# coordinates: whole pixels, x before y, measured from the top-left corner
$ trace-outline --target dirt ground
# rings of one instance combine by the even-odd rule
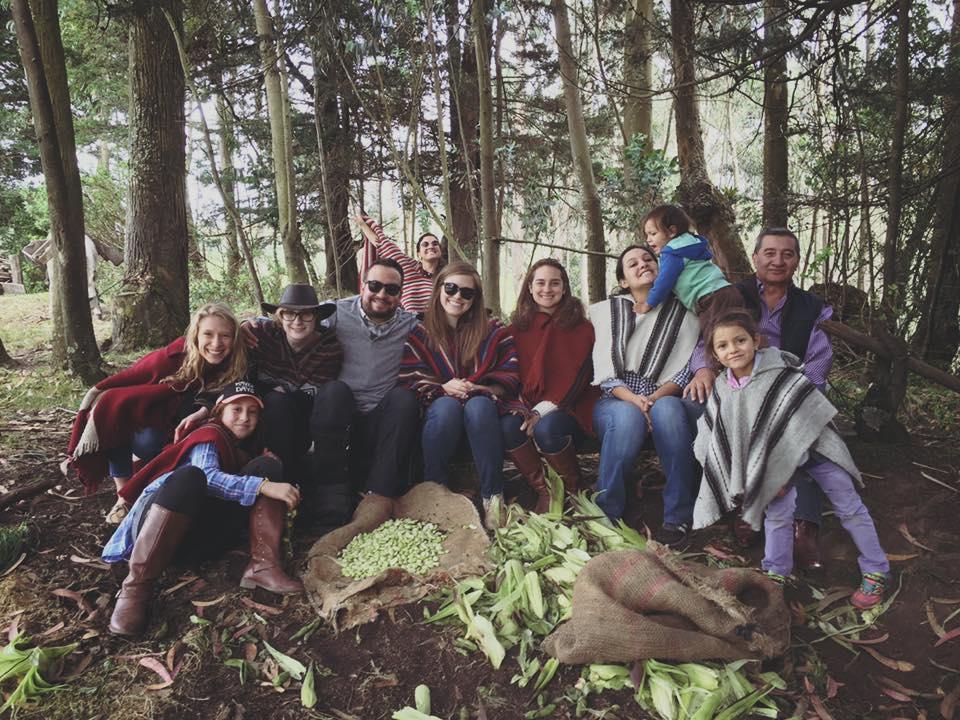
[[[171,568],[162,579],[148,637],[135,643],[108,635],[106,625],[123,569],[98,562],[99,552],[111,531],[102,519],[113,500],[109,491],[83,498],[74,484],[65,481],[57,488],[0,513],[0,523],[28,522],[31,540],[24,561],[0,579],[0,631],[14,623],[44,645],[80,643],[65,667],[66,686],[20,717],[69,718],[213,718],[220,720],[269,717],[388,718],[399,708],[413,704],[413,690],[420,682],[432,688],[433,714],[445,718],[522,718],[536,707],[532,693],[509,683],[517,668],[513,650],[497,672],[481,654],[465,655],[454,645],[457,631],[422,623],[423,605],[402,607],[371,624],[337,635],[321,625],[306,641],[290,637],[316,618],[307,600],[240,591],[238,581],[247,558],[242,547],[215,561]],[[949,618],[960,606],[960,536],[958,530],[960,449],[953,437],[915,434],[913,445],[893,447],[849,441],[867,482],[863,495],[876,521],[884,548],[894,559],[893,587],[902,586],[896,601],[868,633],[875,642],[850,652],[803,624],[805,618],[796,611],[792,652],[772,667],[786,677],[790,688],[779,695],[785,718],[800,704],[801,717],[866,718],[948,718],[950,700],[943,695],[960,692],[960,636],[935,647],[938,626],[946,623],[945,633],[960,626],[960,618]],[[0,483],[6,490],[57,475],[71,418],[69,407],[4,415],[0,428],[14,450],[0,460]],[[249,641],[258,638],[316,668],[318,703],[311,712],[301,706],[298,683],[277,689],[261,675],[242,680],[238,669],[223,662],[254,650]],[[788,587],[787,598],[797,608],[812,601],[808,583],[825,590],[852,588],[858,579],[854,548],[832,515],[826,518],[821,540],[827,568]],[[635,526],[657,527],[662,503],[656,486],[662,479],[654,461],[645,456],[634,473],[645,487],[642,499],[633,498],[627,515]],[[590,699],[589,718],[645,718],[629,692],[609,692]],[[689,551],[740,554],[752,565],[759,564],[760,548],[743,551],[733,545],[724,527],[698,532]],[[580,676],[580,667],[564,667],[547,690],[558,706],[552,717],[573,717],[573,704],[562,697]],[[178,669],[170,687],[150,689],[164,682],[149,664]],[[294,538],[294,560],[301,563],[315,537]],[[595,472],[596,456],[583,458],[588,472]]]

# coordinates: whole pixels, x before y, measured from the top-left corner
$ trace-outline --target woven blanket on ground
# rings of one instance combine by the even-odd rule
[[[860,475],[846,446],[831,425],[837,409],[806,378],[797,357],[775,348],[759,350],[757,365],[748,383],[740,389],[732,389],[723,376],[718,378],[699,423],[693,451],[705,470],[694,510],[694,528],[706,527],[739,505],[743,520],[756,530],[761,527],[765,508],[788,482],[812,450],[839,465],[859,481]]]
[[[618,295],[588,307],[589,317],[594,326],[596,336],[593,353],[594,385],[613,378],[622,378],[627,370],[654,381],[658,387],[670,380],[687,365],[699,337],[699,326],[695,315],[688,311],[673,295],[656,308],[643,315],[635,314],[633,297],[627,295]]]
[[[790,615],[780,587],[755,570],[744,568],[717,569],[683,561],[668,548],[651,543],[645,551],[629,550],[607,552],[592,558],[581,570],[574,585],[571,619],[557,628],[544,642],[544,650],[564,663],[627,662],[649,658],[672,661],[727,660],[780,656],[789,647]]]
[[[485,555],[490,541],[483,530],[477,511],[469,499],[435,483],[425,482],[417,485],[401,498],[393,499],[378,495],[366,495],[358,506],[350,523],[329,533],[316,542],[308,554],[307,567],[302,576],[309,600],[321,617],[340,630],[375,620],[380,610],[417,601],[453,579],[486,573],[491,567]],[[407,518],[434,523],[446,534],[442,544],[446,552],[440,556],[438,567],[423,575],[414,575],[402,569],[389,569],[377,575],[355,580],[344,576],[336,559],[341,550],[358,534],[374,530],[389,518]]]

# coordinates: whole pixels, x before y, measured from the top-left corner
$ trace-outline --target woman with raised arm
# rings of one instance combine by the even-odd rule
[[[400,307],[422,316],[429,304],[436,274],[443,266],[442,251],[439,239],[432,233],[424,233],[417,239],[417,261],[407,256],[395,241],[386,235],[380,225],[367,215],[357,214],[354,219],[365,236],[363,263],[365,271],[377,257],[390,258],[398,262],[403,269],[404,281]]]
[[[399,382],[416,391],[425,410],[422,434],[425,480],[448,485],[448,465],[465,435],[478,471],[486,526],[491,529],[500,526],[503,506],[503,440],[500,417],[523,410],[518,400],[519,371],[513,338],[499,320],[489,318],[483,300],[483,290],[478,272],[469,263],[457,262],[448,265],[439,272],[423,322],[417,325],[408,338],[401,364]]]
[[[509,329],[517,346],[521,383],[521,398],[526,410],[526,415],[510,415],[504,419],[507,455],[537,494],[536,513],[547,511],[550,499],[540,454],[562,479],[566,493],[576,493],[580,480],[580,471],[576,455],[577,446],[592,430],[591,415],[598,393],[591,388],[594,329],[587,319],[581,301],[573,295],[565,268],[556,259],[546,258],[533,264],[524,279]]]
[[[75,468],[85,488],[93,492],[109,471],[118,492],[118,500],[107,516],[107,523],[118,524],[130,508],[121,491],[133,472],[133,455],[142,461],[151,460],[171,440],[177,440],[206,419],[216,397],[225,386],[244,377],[247,369],[245,346],[238,341],[239,324],[230,309],[220,303],[207,303],[195,312],[184,337],[176,339],[166,347],[150,353],[128,368],[100,382],[86,393],[74,422],[67,452],[69,465]]]

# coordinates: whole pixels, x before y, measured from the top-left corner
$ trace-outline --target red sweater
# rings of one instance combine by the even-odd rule
[[[556,405],[558,410],[572,414],[585,431],[592,434],[592,411],[600,392],[589,385],[592,378],[591,354],[594,341],[594,330],[591,322],[585,321],[571,329],[560,329],[554,325],[552,316],[539,312],[534,315],[528,328],[523,332],[512,324],[509,329],[514,337],[520,364],[521,398],[530,409],[542,401],[548,401]]]

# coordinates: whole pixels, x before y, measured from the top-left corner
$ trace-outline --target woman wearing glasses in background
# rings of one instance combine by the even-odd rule
[[[243,324],[250,348],[248,354],[252,365],[251,373],[264,404],[261,423],[264,445],[282,461],[286,477],[304,490],[305,508],[309,512],[316,478],[307,463],[307,452],[314,439],[311,430],[328,410],[320,388],[338,377],[343,361],[343,350],[334,331],[319,324],[335,311],[333,303],[321,305],[313,287],[307,284],[291,284],[285,288],[278,304],[262,303],[264,313],[275,315],[273,319],[261,319]]]
[[[378,223],[365,214],[356,214],[355,219],[365,238],[361,277],[365,277],[367,268],[378,258],[390,258],[398,262],[403,269],[404,279],[401,307],[422,317],[429,304],[436,274],[443,266],[441,242],[434,233],[424,233],[417,240],[417,254],[419,261],[407,256],[395,241],[386,235]]]
[[[466,434],[479,476],[486,526],[490,529],[498,527],[502,519],[503,461],[504,443],[500,418],[521,410],[517,396],[519,388],[519,369],[513,338],[499,320],[488,318],[484,304],[481,280],[476,270],[469,263],[457,262],[446,266],[438,274],[424,319],[411,333],[407,341],[400,370],[400,382],[416,391],[425,409],[422,437],[425,480],[448,485],[448,466],[462,438]]]

